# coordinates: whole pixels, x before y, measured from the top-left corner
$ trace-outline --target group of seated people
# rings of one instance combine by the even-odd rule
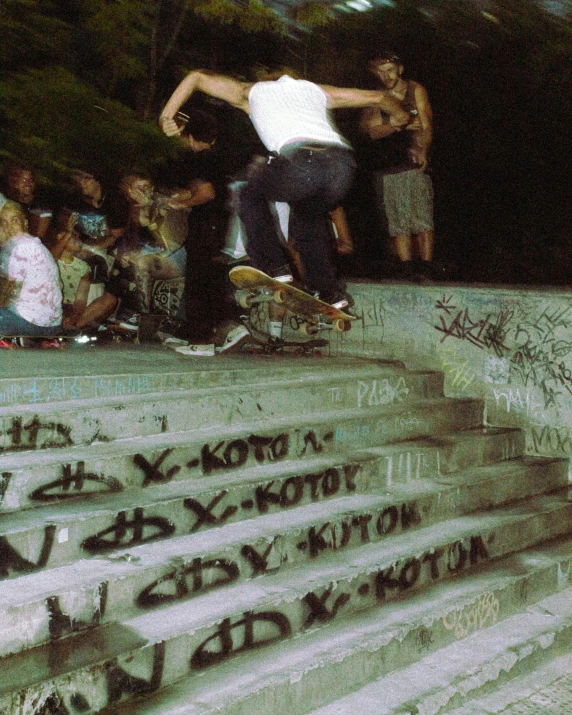
[[[152,289],[155,280],[181,278],[185,275],[187,224],[192,192],[178,191],[168,194],[157,192],[149,175],[135,170],[123,176],[115,193],[106,188],[102,178],[88,169],[74,170],[70,177],[74,190],[62,200],[57,209],[47,200],[37,195],[33,168],[24,162],[16,161],[5,167],[0,196],[0,335],[49,336],[96,327],[117,314],[122,305],[125,314],[152,313]]]
[[[150,174],[133,169],[111,183],[95,167],[85,166],[69,171],[69,186],[43,193],[37,186],[33,167],[24,161],[9,161],[0,172],[0,339],[9,336],[50,336],[94,330],[112,324],[135,329],[142,315],[155,313],[153,290],[158,282],[178,279],[176,306],[182,293],[183,305],[169,315],[183,323],[178,336],[195,343],[210,343],[217,326],[238,318],[225,300],[230,287],[223,267],[224,278],[212,267],[217,260],[236,261],[247,260],[243,230],[235,206],[240,177],[263,158],[257,157],[245,168],[227,172],[219,154],[213,150],[218,129],[215,117],[195,109],[186,118],[180,140],[185,151],[160,174],[157,189]],[[351,252],[351,239],[342,208],[330,213],[338,253]],[[274,205],[278,232],[282,230],[285,246],[288,238],[287,205]],[[296,265],[296,247],[287,246],[292,262]],[[192,245],[192,263],[186,266],[189,241]]]

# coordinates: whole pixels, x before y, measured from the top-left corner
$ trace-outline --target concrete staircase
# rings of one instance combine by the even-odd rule
[[[94,353],[73,355],[74,377],[63,356],[51,374],[0,380],[0,711],[1,715],[72,715],[86,713],[157,715],[355,713],[436,715],[462,708],[477,714],[475,699],[560,657],[571,646],[572,600],[568,580],[572,551],[572,505],[568,500],[568,464],[563,460],[523,456],[524,440],[519,430],[482,428],[482,404],[477,400],[444,398],[440,373],[407,371],[401,364],[358,359],[189,359],[151,347],[135,353],[116,350],[113,369]]]

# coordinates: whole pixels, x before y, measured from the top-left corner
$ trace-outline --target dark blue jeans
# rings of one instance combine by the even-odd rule
[[[352,185],[356,165],[351,151],[342,147],[313,145],[310,140],[301,145],[292,145],[283,149],[280,156],[270,156],[268,163],[255,168],[241,192],[239,214],[245,226],[247,241],[246,249],[254,267],[269,274],[289,262],[280,242],[268,202],[285,202],[290,205],[289,240],[300,255],[306,288],[317,292],[326,299],[338,292],[328,212],[338,206]]]
[[[26,320],[20,316],[13,310],[4,307],[0,309],[0,336],[52,336],[60,334],[62,329],[61,326],[44,327],[35,325]]]

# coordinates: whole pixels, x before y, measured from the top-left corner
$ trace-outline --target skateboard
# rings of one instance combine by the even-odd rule
[[[356,318],[290,285],[276,280],[254,268],[246,266],[238,266],[230,269],[229,276],[232,283],[238,288],[237,299],[241,307],[250,308],[258,303],[271,302],[282,305],[304,320],[299,329],[303,335],[312,335],[321,330],[332,330],[336,332],[345,332],[351,328],[351,322]]]

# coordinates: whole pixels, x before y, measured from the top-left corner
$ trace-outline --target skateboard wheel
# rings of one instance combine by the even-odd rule
[[[286,295],[284,291],[280,289],[274,291],[273,298],[275,302],[280,304],[284,303],[286,299]]]
[[[345,327],[345,323],[349,321],[345,321],[342,319],[337,319],[333,321],[332,322],[332,329],[336,332],[343,332],[347,329]]]
[[[244,294],[246,295],[240,295],[238,299],[239,305],[244,308],[248,308],[252,307],[252,298],[254,297],[249,294]]]
[[[300,333],[305,336],[310,336],[314,335],[318,332],[318,328],[314,325],[307,322],[305,322],[300,325],[299,330]]]

